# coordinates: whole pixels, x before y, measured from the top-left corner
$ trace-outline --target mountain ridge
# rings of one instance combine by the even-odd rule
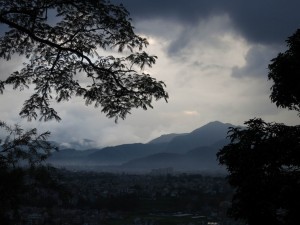
[[[145,144],[141,143],[136,143],[113,146],[97,149],[91,149],[83,151],[78,151],[70,149],[60,151],[49,158],[49,162],[58,166],[71,165],[77,165],[82,168],[90,166],[100,167],[103,166],[113,166],[121,170],[136,168],[137,171],[156,169],[160,167],[172,167],[176,170],[201,170],[206,170],[210,168],[214,169],[218,168],[218,164],[216,160],[216,153],[221,147],[228,143],[226,139],[227,133],[229,127],[234,127],[234,125],[217,121],[213,121],[188,133],[176,134],[174,133],[162,135]]]

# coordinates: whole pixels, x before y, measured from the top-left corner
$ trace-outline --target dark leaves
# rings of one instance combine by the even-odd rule
[[[5,88],[4,82],[2,81],[0,81],[0,94],[3,94],[3,92]]]
[[[168,98],[164,83],[144,74],[139,71],[147,66],[151,67],[155,62],[157,56],[150,56],[145,52],[131,53],[135,50],[140,51],[149,44],[146,39],[135,34],[127,10],[122,6],[115,6],[103,1],[72,1],[50,0],[48,1],[14,1],[4,5],[5,1],[0,1],[0,22],[9,25],[10,29],[0,39],[0,55],[3,59],[10,60],[12,55],[17,54],[25,56],[28,60],[22,69],[11,74],[8,79],[0,83],[0,92],[3,92],[5,85],[11,85],[22,90],[30,85],[35,85],[35,93],[26,101],[20,115],[30,120],[40,118],[41,120],[60,119],[56,112],[50,105],[50,99],[54,99],[58,102],[69,100],[73,95],[81,96],[86,100],[86,104],[93,104],[97,107],[101,107],[108,117],[125,118],[132,108],[141,108],[146,109],[151,106],[153,96],[156,100]],[[117,56],[100,56],[99,52],[108,49]],[[48,10],[57,11],[57,18],[51,18],[47,16]],[[81,76],[81,84],[76,80],[76,76]],[[130,55],[122,57],[129,49]],[[122,52],[121,57],[118,52]]]
[[[60,121],[61,120],[57,113],[54,109],[50,107],[49,100],[49,99],[46,95],[42,96],[41,96],[37,94],[33,94],[29,99],[25,101],[24,105],[20,113],[20,116],[26,118],[30,121],[33,119],[37,119],[37,115],[36,111],[39,111],[41,115],[40,120],[48,121],[54,119],[58,121]]]
[[[53,145],[46,141],[50,134],[49,131],[38,135],[36,129],[31,129],[25,132],[18,124],[12,127],[1,121],[0,122],[0,129],[8,134],[5,139],[0,139],[0,161],[1,167],[14,168],[21,166],[27,166],[33,167],[45,160],[50,154],[52,150],[57,150],[57,147],[53,146]]]
[[[1,181],[0,190],[0,217],[1,223],[10,224],[16,224],[23,223],[18,219],[20,219],[17,214],[22,202],[23,197],[32,191],[36,194],[41,192],[36,192],[37,189],[41,190],[40,182],[43,177],[47,179],[47,186],[53,179],[49,170],[42,164],[52,152],[57,150],[57,147],[48,142],[47,139],[51,133],[45,132],[41,134],[38,134],[36,129],[23,130],[19,125],[10,126],[0,120],[0,131],[1,135],[8,135],[5,137],[0,137],[0,177]],[[43,175],[39,172],[43,170]],[[49,175],[46,178],[45,175]]]
[[[270,97],[272,102],[276,103],[277,107],[287,108],[291,110],[295,110],[300,112],[300,91],[299,87],[300,79],[300,30],[298,30],[286,41],[289,48],[285,53],[279,53],[277,57],[273,59],[271,64],[269,66],[269,73],[268,75],[269,79],[275,81],[271,89],[272,92]]]
[[[290,224],[288,223],[282,223],[279,221],[288,221],[298,218],[293,209],[299,207],[300,183],[300,126],[288,126],[278,123],[267,123],[260,119],[253,119],[245,122],[246,127],[242,128],[231,128],[229,132],[231,143],[220,150],[217,155],[220,163],[226,166],[229,172],[228,179],[230,183],[236,190],[233,201],[232,207],[230,212],[233,217],[246,219],[251,224],[257,224],[263,221],[273,221],[272,224]],[[276,213],[282,210],[286,213],[280,216]],[[293,187],[293,194],[285,189]]]

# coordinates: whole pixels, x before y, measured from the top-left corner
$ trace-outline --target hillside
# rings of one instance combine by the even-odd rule
[[[89,167],[94,167],[103,170],[111,169],[120,171],[124,170],[149,171],[153,169],[169,167],[182,171],[205,170],[215,170],[219,168],[216,158],[217,151],[223,146],[229,142],[226,139],[228,127],[234,126],[230,124],[216,121],[207,124],[189,133],[177,134],[168,134],[160,136],[145,144],[139,143],[127,144],[83,151],[77,151],[73,149],[66,149],[53,154],[48,161],[58,166],[76,166],[82,169]]]

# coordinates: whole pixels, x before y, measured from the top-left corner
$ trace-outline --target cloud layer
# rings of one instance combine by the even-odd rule
[[[278,0],[252,1],[191,0],[187,1],[177,0],[113,0],[114,4],[122,2],[129,11],[137,32],[148,38],[150,44],[146,51],[159,57],[156,65],[146,71],[167,84],[167,89],[170,95],[169,104],[162,101],[153,103],[155,109],[146,111],[140,110],[133,110],[131,115],[125,120],[115,124],[113,120],[108,119],[97,109],[86,107],[81,99],[74,98],[69,102],[61,104],[53,104],[63,121],[59,123],[52,121],[47,123],[33,122],[29,123],[19,118],[18,113],[26,96],[31,93],[7,90],[4,95],[0,96],[0,119],[13,123],[19,123],[26,127],[36,127],[41,131],[48,130],[52,131],[52,139],[62,143],[66,146],[80,146],[91,147],[112,145],[137,142],[146,142],[163,134],[189,132],[211,121],[218,120],[235,124],[241,124],[246,120],[255,117],[261,117],[266,120],[296,124],[299,120],[297,113],[279,109],[269,100],[271,82],[267,80],[267,67],[273,57],[285,49],[284,41],[300,27],[300,15],[297,11],[300,7],[300,2],[295,0],[285,1]],[[0,75],[2,80],[10,72],[16,69],[20,66],[17,59],[7,62],[1,61]]]
[[[187,1],[177,0],[166,0],[162,1],[158,0],[141,0],[113,0],[114,3],[121,3],[131,12],[131,16],[137,21],[144,20],[152,20],[153,18],[165,20],[170,20],[188,27],[197,26],[199,22],[204,21],[213,16],[223,14],[227,14],[231,19],[233,27],[250,42],[263,44],[280,43],[289,35],[299,27],[300,16],[298,12],[300,2],[296,0],[285,1],[277,0],[266,0],[262,1],[256,0],[250,1],[230,0],[232,1],[214,0],[191,0]]]

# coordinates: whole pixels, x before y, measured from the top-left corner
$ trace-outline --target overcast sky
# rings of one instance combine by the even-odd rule
[[[19,123],[26,127],[36,127],[41,131],[50,130],[52,134],[51,139],[55,140],[68,146],[70,142],[80,143],[87,148],[97,146],[101,147],[127,143],[140,142],[144,143],[163,134],[189,132],[209,122],[217,120],[238,125],[251,118],[258,117],[270,122],[282,122],[290,125],[299,124],[299,118],[296,112],[278,109],[269,100],[271,82],[267,78],[269,62],[281,51],[285,51],[285,40],[295,32],[300,26],[300,0],[255,0],[249,1],[233,0],[227,1],[220,0],[114,0],[115,3],[123,3],[130,13],[137,33],[148,38],[150,44],[146,51],[159,57],[153,68],[147,70],[152,76],[166,83],[170,98],[167,104],[163,100],[154,103],[154,109],[146,111],[142,110],[133,110],[131,115],[115,124],[114,120],[106,118],[99,110],[92,107],[87,107],[80,99],[75,98],[70,102],[54,105],[62,119],[62,122],[29,122],[18,117],[26,93],[7,90],[0,98],[0,119],[11,123]],[[1,62],[0,72],[12,68],[17,69],[19,65],[15,61]]]

